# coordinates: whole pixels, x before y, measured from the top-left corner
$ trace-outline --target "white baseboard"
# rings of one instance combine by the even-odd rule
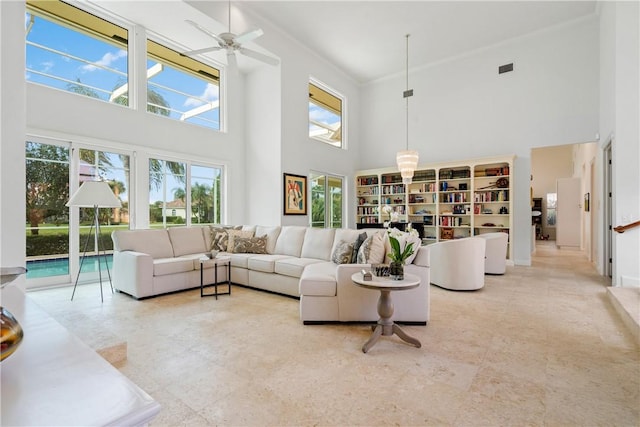
[[[620,283],[621,287],[636,288],[640,288],[640,278],[627,276],[621,276],[620,279]]]

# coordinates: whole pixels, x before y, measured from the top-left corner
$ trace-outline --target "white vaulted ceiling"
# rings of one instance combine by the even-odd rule
[[[405,68],[405,34],[410,33],[410,67],[415,68],[451,58],[548,28],[584,18],[596,13],[597,1],[256,1],[234,0],[232,6],[232,32],[237,34],[261,26],[256,22],[263,18],[278,27],[281,31],[332,63],[360,84],[402,72]],[[191,19],[217,33],[228,30],[228,1],[187,0],[183,1],[135,1],[89,0],[94,4],[134,21],[157,33],[161,34],[187,48],[196,49],[212,45],[213,40],[185,23],[184,19]],[[256,61],[239,58],[240,69],[252,68]],[[225,56],[212,54],[210,57],[222,63],[226,62]],[[260,50],[260,38],[249,47]]]
[[[400,72],[405,68],[405,34],[410,33],[410,67],[417,67],[460,55],[547,28],[585,17],[596,12],[596,1],[347,1],[241,1],[239,5],[267,19],[362,83]]]

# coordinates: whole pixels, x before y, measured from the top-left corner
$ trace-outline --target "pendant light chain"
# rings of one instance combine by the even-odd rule
[[[417,151],[413,150],[409,150],[409,97],[413,96],[413,90],[409,88],[409,38],[410,34],[406,34],[406,90],[402,93],[406,103],[405,106],[406,112],[405,116],[406,140],[406,149],[398,152],[396,158],[397,165],[401,173],[403,183],[407,185],[411,183],[415,171],[417,167],[419,156]]]

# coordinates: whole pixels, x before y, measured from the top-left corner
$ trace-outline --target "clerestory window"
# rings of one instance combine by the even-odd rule
[[[326,143],[336,147],[343,147],[344,112],[344,99],[334,91],[318,82],[311,80],[308,86],[309,96],[309,137]]]
[[[26,45],[26,79],[31,82],[106,101],[127,105],[126,99],[114,97],[114,91],[128,83],[128,30],[102,18],[61,1],[37,1],[31,0],[27,2],[27,10],[25,19]]]
[[[147,40],[147,111],[153,113],[182,121],[196,124],[218,130],[221,130],[220,97],[220,70],[179,53],[152,40]]]

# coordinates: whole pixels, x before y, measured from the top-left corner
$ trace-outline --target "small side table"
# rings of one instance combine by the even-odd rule
[[[394,334],[398,335],[402,340],[418,348],[422,347],[420,341],[410,336],[391,320],[394,312],[394,308],[390,293],[394,291],[406,290],[415,288],[420,285],[420,280],[418,276],[404,273],[404,280],[393,280],[388,277],[378,277],[374,275],[372,280],[364,280],[361,272],[353,274],[351,278],[353,282],[359,286],[366,288],[380,291],[380,295],[377,306],[377,310],[380,317],[369,340],[362,346],[362,350],[365,354],[375,345],[381,336],[391,336]]]
[[[219,295],[231,295],[231,257],[218,257],[211,259],[205,256],[199,259],[200,263],[200,291],[201,297],[210,296],[215,296],[217,301]],[[204,284],[204,265],[214,263],[214,282],[209,284]],[[218,266],[224,267],[226,270],[226,280],[222,281],[219,281],[218,276]],[[218,292],[218,285],[228,285],[228,292]],[[214,293],[204,293],[204,288],[212,286],[215,288]]]

